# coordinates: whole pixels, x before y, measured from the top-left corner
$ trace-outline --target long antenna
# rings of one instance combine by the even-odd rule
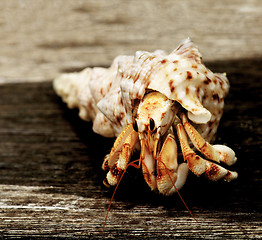
[[[109,213],[110,208],[112,204],[113,199],[116,193],[116,191],[126,171],[129,166],[133,166],[137,168],[141,167],[140,166],[140,163],[138,166],[133,163],[141,161],[141,159],[136,159],[138,160],[135,160],[131,162],[127,165],[119,179],[117,184],[115,188],[109,204],[106,215],[102,229],[103,232],[107,221],[107,220]]]
[[[181,200],[191,216],[196,222],[198,222],[196,218],[194,216],[189,208],[182,197],[177,188],[175,185],[175,184],[171,177],[169,171],[168,173],[168,169],[165,163],[162,161],[158,159],[156,160],[159,161],[163,164],[170,179],[172,183],[172,185],[173,185]]]
[[[111,198],[110,201],[105,218],[104,223],[102,229],[103,232],[107,221],[107,220],[112,203],[113,199],[115,195],[119,185],[126,171],[129,166],[133,166],[136,168],[140,168],[141,163],[141,159],[136,159],[138,160],[131,161],[126,167],[120,177],[115,188]],[[180,193],[175,185],[175,184],[171,177],[167,167],[165,163],[162,161],[158,159],[156,160],[159,161],[163,164],[170,179],[174,187],[182,202],[186,208],[193,219],[198,223],[197,219],[196,219],[191,211],[185,202]],[[139,164],[137,165],[134,163],[139,162]]]

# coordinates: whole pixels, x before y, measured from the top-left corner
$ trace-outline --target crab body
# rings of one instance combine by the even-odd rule
[[[116,185],[129,163],[133,150],[140,150],[140,157],[138,167],[142,166],[143,175],[150,188],[165,195],[170,195],[183,186],[187,177],[188,169],[198,176],[203,175],[212,180],[223,179],[229,181],[237,177],[237,173],[221,167],[218,163],[223,162],[230,166],[236,162],[235,154],[232,149],[222,145],[212,145],[208,143],[214,139],[223,110],[225,97],[229,89],[229,84],[225,74],[212,73],[202,62],[202,58],[197,48],[190,40],[186,39],[168,56],[162,51],[158,50],[152,53],[138,51],[135,56],[117,56],[110,68],[88,68],[79,73],[65,74],[54,80],[54,87],[58,95],[60,95],[70,108],[77,107],[81,118],[85,120],[93,120],[93,131],[107,137],[117,137],[110,153],[106,156],[102,168],[108,171],[104,184],[109,186]],[[179,152],[183,154],[184,162],[178,163]],[[199,155],[195,154],[195,150],[200,151]]]

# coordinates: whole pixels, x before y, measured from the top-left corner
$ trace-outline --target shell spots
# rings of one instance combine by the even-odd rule
[[[161,61],[161,64],[165,64],[167,61],[168,60],[164,59]]]
[[[140,72],[137,74],[136,75],[133,79],[134,83],[140,78]]]
[[[119,123],[120,124],[124,117],[124,114],[122,113],[118,115],[117,114],[116,119],[117,123]]]
[[[194,65],[193,63],[192,68],[197,69],[198,67],[195,63]]]
[[[174,80],[172,79],[170,80],[169,81],[169,85],[171,93],[173,93],[175,89],[174,85],[173,87]]]
[[[219,83],[222,90],[226,93],[228,91],[229,85],[228,81],[225,75],[224,77],[223,74],[221,77],[221,74],[219,75],[220,74],[216,74],[216,81],[217,79]]]
[[[187,73],[187,79],[190,80],[193,78],[192,75],[193,74],[189,71],[185,72]]]
[[[183,48],[185,44],[183,43],[181,44],[177,47],[175,51],[178,51]]]
[[[209,85],[207,84],[211,83],[211,79],[207,77],[206,78],[203,82],[204,84]]]
[[[212,97],[214,101],[216,101],[220,102],[220,98],[219,98],[218,94],[213,94]]]
[[[189,93],[189,89],[190,88],[186,87],[186,95],[190,94]]]
[[[224,89],[224,83],[222,79],[219,81],[219,83],[221,87],[221,89],[225,90]]]
[[[144,58],[145,53],[142,53],[138,58],[138,60],[142,59],[143,56]]]
[[[200,97],[200,89],[201,88],[197,87],[196,92],[199,99]]]

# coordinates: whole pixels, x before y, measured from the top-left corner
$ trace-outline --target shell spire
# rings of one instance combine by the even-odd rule
[[[202,56],[200,52],[199,51],[198,47],[193,43],[189,37],[188,38],[181,42],[179,45],[171,54],[172,55],[173,53],[177,55],[181,55],[181,57],[188,58],[195,60],[197,63],[202,64]]]

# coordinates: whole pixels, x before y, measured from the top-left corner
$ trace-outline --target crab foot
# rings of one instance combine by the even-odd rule
[[[195,175],[199,176],[203,174],[209,179],[215,181],[221,179],[228,181],[230,181],[237,178],[237,173],[228,170],[211,161],[219,162],[221,161],[226,163],[230,165],[235,162],[235,154],[228,154],[228,148],[224,146],[225,148],[217,148],[207,143],[200,135],[188,122],[185,115],[181,115],[182,120],[185,126],[183,126],[179,118],[176,118],[175,125],[179,139],[184,159],[186,161],[189,168]],[[187,129],[187,133],[195,147],[209,159],[209,161],[197,155],[190,147],[187,139],[187,135],[185,129]],[[227,151],[219,153],[221,150],[225,149]]]
[[[129,124],[122,132],[118,137],[115,142],[111,150],[110,154],[107,155],[104,160],[102,167],[105,170],[109,170],[107,174],[106,178],[103,183],[104,183],[104,185],[108,187],[116,185],[121,175],[126,168],[129,162],[131,155],[134,146],[138,140],[138,134],[133,129],[132,124]]]

